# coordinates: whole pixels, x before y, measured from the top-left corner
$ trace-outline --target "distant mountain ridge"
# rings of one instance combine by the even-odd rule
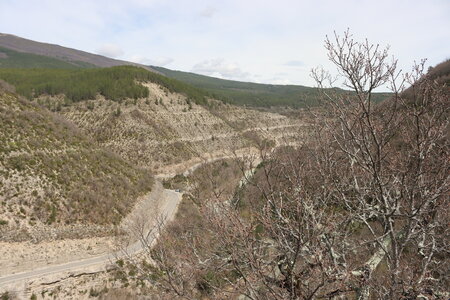
[[[179,86],[181,82],[185,89],[188,87],[192,90],[224,102],[236,105],[255,107],[280,107],[301,108],[318,105],[318,94],[316,88],[297,85],[284,85],[262,84],[221,79],[188,72],[170,70],[162,67],[150,66],[114,59],[74,49],[46,43],[37,42],[12,35],[0,33],[0,68],[30,68],[63,69],[106,67],[112,67],[124,65],[130,65],[137,66],[172,79]],[[379,102],[390,95],[386,93],[374,93],[374,101]]]
[[[222,79],[188,72],[176,71],[161,67],[151,66],[154,69],[166,76],[189,84],[204,90],[219,100],[236,105],[245,105],[253,107],[278,107],[283,106],[295,108],[300,108],[317,105],[319,97],[317,88],[299,85],[287,85],[265,84],[249,82],[244,82]],[[374,93],[374,102],[380,102],[390,95],[389,93]],[[338,89],[336,90],[344,92],[344,90]]]
[[[109,67],[123,65],[133,65],[141,67],[151,71],[155,71],[151,67],[131,62],[113,59],[100,55],[52,44],[38,42],[13,35],[10,34],[0,33],[0,47],[5,48],[19,52],[45,56],[71,63],[78,62],[83,62],[98,67]]]
[[[265,84],[249,82],[244,82],[217,78],[188,72],[176,71],[161,67],[150,66],[166,76],[192,85],[206,91],[215,97],[225,102],[237,105],[244,105],[260,107],[280,106],[303,107],[309,105],[314,105],[317,101],[317,90],[312,87],[297,85],[287,85]]]

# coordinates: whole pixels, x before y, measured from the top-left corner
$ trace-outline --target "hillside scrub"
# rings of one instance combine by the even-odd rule
[[[210,227],[209,220],[205,216],[205,212],[213,203],[210,199],[218,199],[225,201],[233,196],[235,188],[242,176],[240,162],[234,159],[225,159],[202,165],[191,174],[186,176],[179,175],[165,181],[164,185],[168,188],[182,189],[184,193],[183,198],[178,208],[175,220],[167,225],[167,231],[160,237],[157,245],[152,249],[146,245],[145,255],[139,258],[139,263],[121,260],[117,261],[118,271],[123,274],[127,282],[142,287],[147,286],[142,283],[149,280],[152,284],[156,283],[161,289],[158,294],[162,293],[170,286],[179,290],[180,296],[184,296],[188,299],[201,299],[213,295],[209,281],[222,285],[226,284],[226,274],[222,272],[220,264],[217,260],[213,259],[204,262],[199,270],[197,264],[196,257],[207,257],[224,254],[220,248],[220,244],[216,243],[214,229]],[[155,260],[156,265],[151,264],[146,261]],[[190,290],[186,294],[183,289]],[[136,239],[143,240],[138,235]],[[156,290],[150,290],[153,295]],[[195,244],[195,249],[190,245]]]
[[[31,225],[36,223],[47,224],[71,224],[80,222],[86,224],[117,224],[123,216],[129,212],[138,197],[150,191],[153,179],[148,171],[138,168],[124,160],[117,155],[102,148],[82,134],[76,126],[67,120],[9,92],[0,92],[0,176],[0,215],[3,219],[10,220],[9,224],[14,225],[23,223]]]
[[[170,91],[185,94],[187,98],[198,104],[206,104],[206,99],[207,93],[199,89],[184,83],[138,67],[130,66],[118,66],[109,68],[83,69],[0,69],[0,78],[15,86],[18,93],[23,95],[29,99],[43,95],[56,95],[63,94],[69,99],[74,102],[91,99],[95,99],[98,94],[103,96],[108,99],[115,101],[120,101],[129,98],[135,99],[148,97],[149,93],[148,89],[138,83],[147,81],[159,84]]]

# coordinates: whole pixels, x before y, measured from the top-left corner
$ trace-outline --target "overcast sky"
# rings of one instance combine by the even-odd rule
[[[62,45],[115,58],[230,79],[268,83],[314,85],[309,75],[311,68],[320,65],[329,68],[323,44],[326,35],[332,35],[334,30],[341,34],[348,27],[357,39],[368,38],[371,42],[391,46],[391,54],[398,58],[401,66],[408,70],[413,62],[428,57],[428,65],[434,65],[450,57],[450,0],[395,0],[345,1],[229,0],[215,1],[171,0],[0,0],[0,32],[13,34],[34,40]]]

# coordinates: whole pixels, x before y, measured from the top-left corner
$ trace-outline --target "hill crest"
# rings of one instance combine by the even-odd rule
[[[46,43],[38,42],[13,35],[10,34],[0,33],[0,47],[2,47],[19,52],[40,55],[59,59],[68,62],[83,62],[91,64],[98,67],[109,67],[123,65],[132,65],[139,66],[151,71],[156,72],[152,68],[139,64],[126,61],[109,58],[104,56],[83,51],[58,45]]]

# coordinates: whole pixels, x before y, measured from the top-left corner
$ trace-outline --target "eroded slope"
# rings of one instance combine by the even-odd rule
[[[7,239],[20,233],[20,238],[27,239],[33,228],[46,225],[57,224],[59,229],[69,224],[95,224],[100,225],[117,223],[132,207],[138,196],[150,191],[152,179],[148,172],[135,167],[115,154],[100,147],[77,129],[75,125],[65,119],[11,93],[0,91],[0,232],[1,239]]]
[[[148,168],[157,173],[172,165],[187,163],[198,158],[207,158],[213,156],[219,156],[237,149],[245,149],[256,146],[256,140],[267,139],[274,145],[278,145],[292,141],[303,133],[302,127],[305,122],[274,113],[257,111],[225,104],[213,100],[209,100],[209,106],[197,105],[182,95],[170,92],[155,83],[147,83],[144,85],[150,89],[149,97],[141,99],[124,101],[119,103],[101,98],[64,107],[61,112],[64,116],[72,121],[86,133],[106,148],[110,149],[126,159],[141,166]]]

